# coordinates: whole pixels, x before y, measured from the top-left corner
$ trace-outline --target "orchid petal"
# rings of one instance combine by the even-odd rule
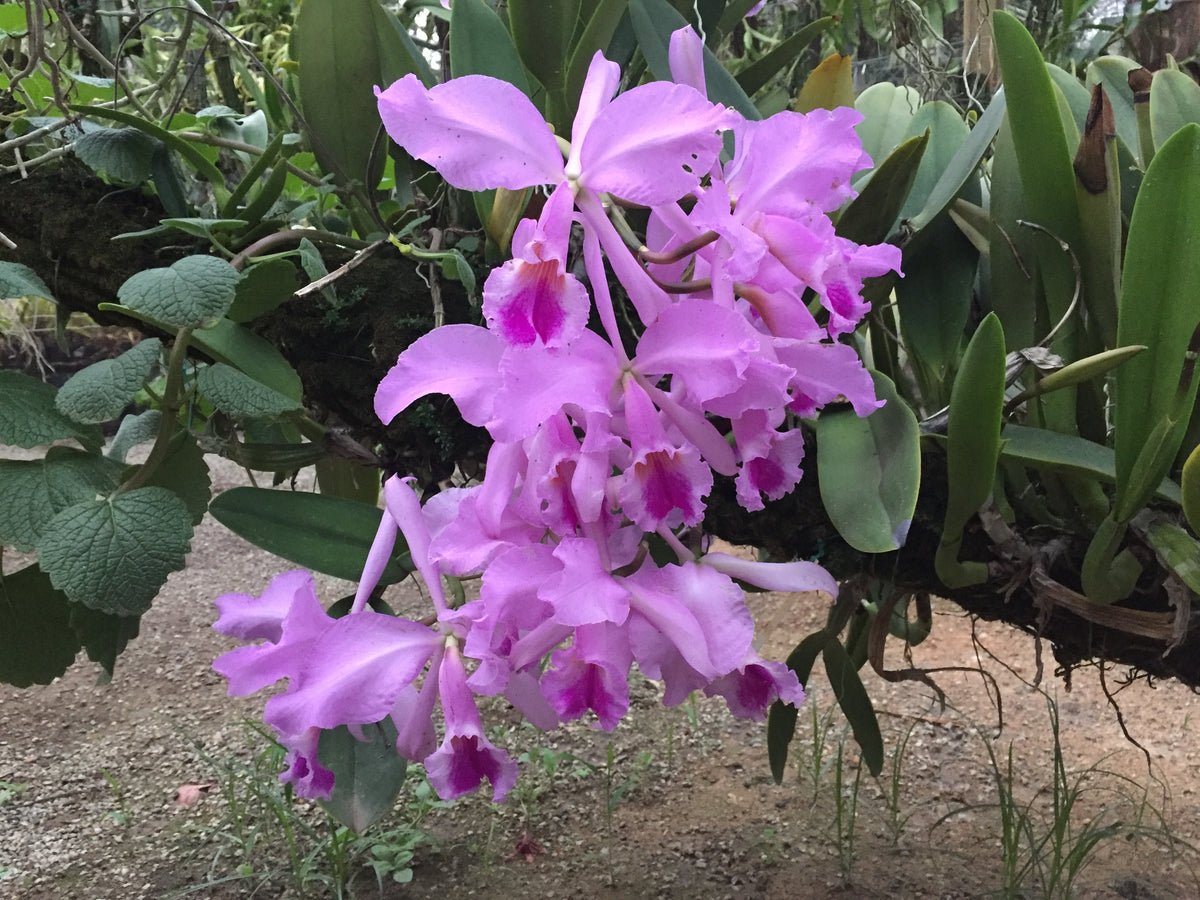
[[[296,570],[275,576],[259,598],[237,592],[219,596],[215,602],[219,612],[219,617],[213,628],[220,633],[237,637],[247,641],[263,638],[273,643],[280,641],[284,621],[297,602],[306,602],[312,614],[320,617],[325,615],[317,598],[312,575],[306,570]]]
[[[485,328],[469,325],[447,325],[425,334],[403,351],[397,362],[381,381],[375,396],[375,411],[385,424],[416,400],[431,393],[447,394],[454,399],[465,420],[474,425],[485,425],[491,417],[498,370],[503,350],[500,340]]]
[[[767,563],[743,559],[719,552],[711,552],[700,558],[700,563],[707,565],[728,576],[770,591],[802,592],[819,591],[836,597],[838,592],[837,582],[825,569],[813,562],[801,560],[784,563]]]
[[[580,153],[584,138],[596,118],[618,91],[621,75],[619,66],[604,57],[601,51],[596,51],[591,60],[579,100],[575,117],[572,124],[572,146],[566,168],[568,177],[578,178],[580,171]]]
[[[376,89],[380,114],[389,136],[410,154],[434,166],[448,183],[462,189],[476,191],[502,187],[517,190],[540,184],[556,183],[562,179],[562,156],[550,128],[527,97],[517,87],[498,79],[470,74],[427,89],[411,73],[384,90]]]
[[[720,132],[733,124],[731,114],[724,108],[713,104],[691,87],[655,81],[622,94],[605,107],[591,124],[580,151],[581,174],[578,182],[593,191],[611,193],[630,202],[651,206],[675,201],[698,187],[700,178],[710,170],[724,146]]]
[[[686,26],[675,31],[671,34],[669,46],[669,63],[672,79],[676,83],[690,86],[702,94],[707,94],[704,67],[704,45],[699,36],[691,26]]]
[[[264,719],[283,733],[298,733],[308,727],[332,728],[342,724],[377,722],[389,715],[402,689],[415,680],[438,645],[441,636],[422,624],[367,610],[335,620],[314,646],[293,678],[286,693],[271,698],[266,704]]]

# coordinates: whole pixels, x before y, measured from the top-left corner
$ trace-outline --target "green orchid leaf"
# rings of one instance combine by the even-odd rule
[[[1153,141],[1156,149],[1160,149],[1169,138],[1189,123],[1200,123],[1200,86],[1185,72],[1173,69],[1162,69],[1154,73],[1150,92],[1149,111]]]
[[[835,16],[824,16],[809,23],[794,34],[790,35],[736,75],[736,81],[747,96],[753,96],[779,72],[790,66],[811,43],[833,27],[836,22]],[[833,57],[826,59],[810,76],[800,94],[802,100],[805,96],[804,92],[812,82],[809,98],[815,97],[819,87],[821,95],[843,101],[837,105],[853,105],[853,90],[851,85],[849,97],[841,90],[826,90],[823,82],[827,79],[836,84],[848,84],[844,77],[848,72],[849,58],[839,56],[833,65],[843,72],[837,74],[823,68]],[[819,106],[809,106],[805,108],[796,108],[800,112],[811,111]],[[833,108],[822,105],[818,108]]]
[[[978,267],[978,251],[951,219],[945,211],[912,237],[905,247],[904,276],[894,284],[905,342],[929,403],[945,404],[945,391],[938,388],[948,383],[948,375],[960,355]],[[908,197],[898,217],[902,220],[910,219],[924,209],[943,172],[952,163],[971,134],[960,116],[950,105],[940,101],[922,104],[909,124],[911,134],[928,133],[930,137]],[[978,180],[971,174],[960,187],[960,198],[977,203],[981,199]]]
[[[266,471],[280,473],[290,473],[318,462],[328,455],[321,443],[311,442],[285,443],[254,443],[239,444],[235,453],[231,452],[230,457],[236,460],[239,465],[257,471]]]
[[[1190,340],[1200,321],[1200,254],[1195,253],[1195,242],[1200,239],[1200,205],[1194,201],[1200,194],[1200,125],[1190,124],[1180,130],[1157,152],[1139,192],[1127,242],[1118,328],[1119,345],[1145,345],[1149,348],[1120,367],[1115,374],[1113,424],[1117,479],[1117,505],[1139,508],[1147,497],[1129,496],[1134,466],[1158,424],[1172,415],[1175,420],[1159,464],[1169,468],[1185,431],[1188,416],[1179,414],[1182,408],[1189,410],[1197,389],[1194,377],[1181,385]],[[1151,490],[1166,474],[1167,468],[1142,480]]]
[[[872,373],[877,397],[886,403],[869,416],[861,419],[851,410],[822,411],[817,424],[818,473],[822,502],[830,520],[850,546],[864,553],[885,553],[899,548],[904,543],[916,506],[921,470],[919,426],[910,407],[901,399],[891,380],[878,373]]]
[[[301,400],[303,389],[299,376],[275,346],[248,329],[223,317],[206,328],[196,330],[192,335],[192,345],[216,361],[235,367],[261,384],[297,401]]]
[[[992,158],[991,225],[988,233],[991,301],[992,307],[1001,320],[1007,343],[1006,349],[1011,352],[1035,345],[1040,338],[1037,329],[1037,286],[1035,282],[1035,251],[1032,231],[1017,224],[1029,218],[1024,193],[1020,188],[1021,177],[1010,125],[1006,117],[996,136],[994,153]]]
[[[0,370],[0,444],[28,448],[46,445],[61,440],[76,438],[87,449],[98,450],[104,442],[99,427],[80,425],[60,412],[56,405],[57,389],[35,378],[15,370]]]
[[[905,276],[895,282],[895,293],[905,345],[925,393],[927,402],[936,405],[945,403],[945,387],[961,353],[979,264],[979,252],[946,211],[917,233],[906,247],[902,270]]]
[[[408,74],[415,74],[427,88],[435,85],[436,81],[428,62],[398,17],[378,2],[370,7],[374,23],[373,33],[379,45],[381,76],[380,87],[385,87]]]
[[[568,109],[576,107],[592,59],[597,51],[606,51],[627,11],[627,0],[596,0],[590,4],[591,12],[577,42],[573,46],[569,61],[564,93],[565,104]]]
[[[882,82],[866,88],[858,97],[854,105],[864,118],[855,128],[862,142],[863,150],[875,161],[884,161],[909,135],[909,129],[916,112],[923,102],[915,88]]]
[[[70,603],[62,592],[54,588],[46,574],[35,564],[0,578],[0,682],[22,688],[37,684],[49,684],[64,673],[73,663],[81,644],[70,624]]]
[[[775,700],[768,713],[767,737],[768,759],[773,778],[777,784],[781,784],[785,773],[789,746],[794,736],[798,711],[796,706]],[[827,630],[823,629],[805,637],[792,651],[787,658],[787,665],[796,675],[802,685],[807,684],[817,657],[831,638]]]
[[[581,12],[581,0],[508,0],[508,16],[511,39],[525,68],[551,93],[561,94],[565,88],[568,75],[570,50]]]
[[[350,460],[326,455],[316,463],[316,474],[321,494],[352,499],[365,504],[373,505],[377,503],[381,486],[379,469],[359,464]]]
[[[319,740],[317,754],[320,763],[334,775],[334,786],[330,799],[322,803],[333,817],[359,834],[392,810],[395,800],[403,786],[408,763],[396,750],[397,728],[389,717],[379,723],[363,726],[361,730],[368,741],[359,741],[346,726],[322,730]]]
[[[851,726],[854,737],[862,752],[863,761],[872,775],[878,775],[882,770],[884,754],[882,738],[876,713],[852,659],[836,637],[830,637],[825,644],[822,654],[827,675],[839,705]]]
[[[1026,203],[1030,217],[1050,234],[1039,231],[1034,237],[1050,321],[1057,322],[1065,315],[1075,292],[1076,280],[1069,255],[1064,252],[1058,242],[1077,247],[1082,240],[1072,164],[1072,155],[1059,102],[1060,92],[1056,91],[1036,42],[1020,22],[1009,13],[998,11],[992,15],[997,54],[1004,79],[1010,125]],[[1055,421],[1051,425],[1064,425],[1055,430],[1067,430],[1065,424]]]
[[[911,190],[900,214],[901,218],[910,220],[925,208],[935,187],[954,160],[971,133],[960,114],[949,104],[943,101],[933,101],[922,104],[910,122],[906,134],[909,139],[929,131],[930,137]],[[980,199],[977,180],[968,176],[958,194],[975,203]]]
[[[356,501],[326,495],[243,487],[226,490],[212,501],[209,510],[216,519],[232,531],[255,545],[301,566],[348,581],[359,579],[382,516],[380,509]],[[397,539],[396,549],[380,580],[381,585],[401,581],[412,568],[402,536]]]
[[[930,133],[927,129],[921,135],[906,140],[897,146],[874,171],[869,181],[846,207],[837,220],[837,235],[860,244],[876,244],[882,242],[889,233],[908,197],[917,175],[921,161],[929,141]]]
[[[109,498],[84,501],[63,509],[45,525],[36,546],[40,564],[54,585],[70,599],[94,609],[118,615],[139,615],[148,609],[170,573],[182,569],[192,536],[191,516],[184,502],[170,491],[160,487],[145,487]]]
[[[1186,520],[1194,532],[1200,535],[1200,444],[1189,455],[1182,469],[1181,476],[1181,503]]]
[[[1046,429],[1008,424],[1003,428],[1001,456],[1031,467],[1079,476],[1112,484],[1116,483],[1116,463],[1113,449],[1078,436],[1054,432]],[[1155,496],[1177,505],[1184,503],[1179,484],[1164,478],[1155,490]]]
[[[118,288],[118,298],[122,304],[152,318],[170,329],[197,328],[224,315],[233,301],[241,274],[228,262],[212,256],[194,255],[183,258],[169,267],[144,270],[133,275]]]
[[[22,552],[32,552],[46,524],[65,508],[114,490],[119,482],[122,466],[118,463],[101,456],[66,447],[52,447],[42,460],[0,460],[0,482],[4,487],[0,495],[0,545],[10,546]]]
[[[96,424],[117,418],[142,388],[159,360],[162,348],[161,340],[148,337],[115,358],[97,362],[77,372],[59,390],[55,400],[58,410],[72,419],[83,424]]]
[[[690,24],[667,0],[629,0],[629,12],[633,29],[650,69],[659,80],[672,81],[669,63],[669,45],[671,33]],[[704,70],[709,100],[735,109],[748,119],[757,121],[762,115],[734,78],[717,59],[709,47],[704,48]]]
[[[907,223],[910,230],[919,232],[952,203],[968,180],[975,174],[983,157],[995,138],[1005,117],[1006,101],[1003,87],[994,94],[990,104],[946,167],[929,193],[925,206]]]
[[[385,86],[408,71],[418,70],[394,27],[381,20],[379,0],[307,0],[299,8],[292,34],[292,53],[299,66],[298,78],[301,110],[311,130],[313,149],[324,170],[338,175],[341,180],[374,188],[382,172],[382,153],[373,172],[367,169],[380,123],[373,86]]]
[[[935,560],[935,568],[939,578],[949,587],[958,588],[982,582],[987,578],[986,564],[975,562],[960,563],[958,556],[965,526],[992,493],[1001,446],[1000,440],[1005,384],[1005,359],[1003,330],[995,313],[989,313],[981,323],[967,347],[951,392],[946,446],[947,464],[947,502],[942,534]]]
[[[451,73],[454,78],[472,74],[486,75],[508,81],[528,96],[533,93],[514,40],[500,18],[484,0],[463,0],[452,5],[450,32],[450,39],[455,48],[451,56]],[[558,6],[557,2],[538,4],[544,6]],[[552,48],[546,48],[547,55],[554,52]]]

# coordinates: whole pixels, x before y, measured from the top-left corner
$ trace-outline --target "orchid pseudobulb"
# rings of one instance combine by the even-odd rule
[[[613,729],[628,709],[630,667],[663,682],[665,703],[678,704],[696,690],[724,697],[735,716],[760,719],[774,700],[799,704],[804,694],[793,672],[754,651],[754,624],[738,581],[778,590],[837,592],[833,579],[813,562],[757,563],[692,550],[682,535],[700,526],[715,473],[735,478],[739,503],[752,511],[790,491],[802,476],[803,438],[793,422],[842,397],[864,416],[880,405],[855,349],[838,341],[868,310],[860,295],[863,280],[899,267],[897,247],[860,246],[837,236],[827,215],[852,195],[850,176],[870,163],[853,129],[859,117],[852,110],[782,113],[757,123],[706,100],[696,34],[684,29],[671,40],[673,83],[647,83],[616,96],[620,70],[597,53],[587,75],[568,149],[554,135],[528,99],[508,83],[473,75],[427,89],[411,75],[376,93],[383,122],[393,140],[462,190],[549,188],[541,215],[516,227],[512,259],[492,271],[484,287],[483,325],[437,327],[407,348],[377,389],[376,410],[385,423],[428,393],[448,394],[468,422],[487,428],[494,440],[482,483],[442,491],[422,506],[408,481],[393,476],[385,485],[386,511],[350,615],[334,621],[321,608],[307,572],[281,574],[260,597],[220,597],[218,630],[258,643],[226,653],[215,665],[239,695],[287,678],[287,690],[268,701],[264,717],[292,752],[285,777],[307,796],[329,796],[333,779],[316,758],[316,734],[342,724],[355,728],[392,717],[401,754],[423,763],[442,798],[460,796],[487,780],[499,801],[517,780],[516,762],[486,738],[475,697],[502,695],[539,729],[591,715],[600,728]],[[399,533],[403,534],[435,607],[425,623],[374,613],[366,606]],[[609,283],[610,268],[641,322],[633,353],[626,352]],[[649,208],[646,245],[629,246],[617,202]],[[482,576],[479,598],[455,606],[441,591],[443,577]],[[571,232],[581,229],[586,286],[568,267]],[[673,549],[677,559],[663,565],[647,551],[651,542]],[[827,312],[822,326],[803,300],[811,289]],[[432,713],[440,703],[444,738],[438,743]],[[733,158],[721,160],[725,132],[733,133]]]

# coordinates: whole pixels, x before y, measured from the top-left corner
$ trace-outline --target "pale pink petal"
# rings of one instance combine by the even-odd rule
[[[630,620],[632,647],[639,666],[649,677],[658,678],[683,663],[706,682],[736,669],[752,649],[753,621],[741,590],[725,575],[708,566],[690,563],[659,568],[648,562],[625,580],[632,596]],[[677,670],[686,683],[691,681],[691,676]],[[651,630],[662,639],[655,638]]]
[[[734,432],[742,462],[736,481],[736,490],[739,503],[747,510],[756,511],[764,508],[762,494],[775,501],[789,493],[801,479],[803,472],[801,466],[804,456],[804,438],[799,428],[781,433],[770,427],[757,435],[746,435],[747,425],[758,411],[752,410],[733,420]]]
[[[858,171],[871,165],[871,159],[863,150],[854,126],[862,120],[862,115],[848,106],[832,110],[818,110],[805,114],[784,111],[758,122],[745,121],[736,127],[736,157],[726,172],[731,192],[740,206],[757,212],[795,216],[813,209],[830,213],[852,196],[851,177]]]
[[[437,632],[421,624],[368,610],[336,620],[314,644],[299,669],[292,677],[286,693],[272,697],[266,704],[263,719],[283,733],[296,734],[309,727],[332,728],[342,724],[378,722],[390,714],[402,689],[416,679],[441,640]]]
[[[723,146],[720,132],[729,127],[734,118],[725,108],[711,104],[692,87],[654,81],[624,93],[607,105],[591,124],[580,151],[580,184],[595,192],[607,192],[631,202],[649,206],[672,202],[698,188],[700,177],[710,170]]]
[[[601,729],[613,730],[626,713],[629,705],[628,673],[633,658],[624,630],[610,625],[591,625],[576,629],[574,644],[569,648],[556,650],[551,657],[551,667],[542,675],[542,691],[563,721],[579,719],[589,710],[595,714]]]
[[[710,566],[728,576],[766,590],[796,592],[819,591],[837,597],[838,590],[837,583],[825,569],[813,562],[801,560],[784,563],[768,563],[743,559],[719,552],[710,552],[700,559],[701,563]]]
[[[843,397],[852,404],[857,415],[864,416],[883,405],[883,401],[876,399],[873,380],[852,346],[837,343],[829,344],[779,340],[776,344],[776,350],[781,360],[795,370],[793,399],[790,406],[799,416],[812,416],[822,405]]]
[[[687,85],[695,89],[701,94],[707,95],[704,70],[704,45],[699,36],[691,26],[685,26],[672,33],[669,46],[669,62],[672,78],[676,83]]]
[[[617,64],[606,59],[598,50],[592,57],[572,125],[572,145],[566,168],[567,177],[578,178],[580,171],[580,154],[584,138],[596,118],[617,92],[621,78],[620,68]]]
[[[286,770],[278,776],[281,782],[292,784],[297,795],[303,798],[329,800],[334,786],[334,774],[319,764],[317,751],[320,737],[320,728],[308,728],[296,735],[280,735],[280,742],[289,748],[285,762]]]
[[[628,616],[629,593],[602,565],[597,545],[588,539],[565,537],[554,550],[554,557],[562,563],[562,570],[544,581],[538,592],[538,597],[554,606],[554,620],[568,626],[577,626],[606,622],[622,624]]]
[[[365,608],[394,551],[397,533],[397,524],[390,514],[383,512],[377,532],[369,550],[351,608],[352,613],[360,612]]]
[[[411,761],[420,762],[437,748],[436,730],[432,718],[432,712],[438,693],[437,684],[442,652],[440,649],[435,653],[419,692],[413,684],[406,685],[399,693],[390,716],[397,730],[396,747],[398,754]]]
[[[401,478],[393,474],[384,484],[384,491],[387,515],[404,535],[412,562],[424,581],[436,607],[440,610],[445,606],[440,570],[430,561],[429,552],[431,536],[421,508],[420,501],[413,488],[414,478]]]
[[[297,603],[304,603],[312,616],[323,617],[324,611],[317,598],[311,573],[306,570],[296,570],[275,576],[259,598],[239,593],[225,594],[214,600],[220,615],[213,628],[223,634],[234,636],[246,641],[264,639],[274,643],[280,640],[284,620]]]
[[[501,367],[502,387],[497,391],[493,383],[492,391],[495,413],[487,425],[494,438],[503,441],[518,441],[528,437],[544,422],[567,405],[585,412],[604,411],[610,409],[610,394],[620,374],[618,359],[612,347],[593,332],[584,330],[570,346],[562,348],[510,348],[505,354]]]
[[[385,424],[416,400],[429,394],[447,394],[454,399],[465,420],[474,425],[484,425],[491,419],[499,365],[503,351],[502,341],[486,329],[470,325],[446,325],[425,334],[403,351],[397,362],[379,384],[375,398],[375,410]]]
[[[376,89],[380,114],[389,136],[411,155],[432,165],[451,186],[473,191],[497,188],[521,189],[562,180],[562,156],[552,132],[531,102],[520,90],[503,80],[470,74],[427,89],[411,73],[384,90]]]
[[[711,489],[713,481],[712,471],[701,459],[695,448],[688,444],[678,447],[669,441],[660,419],[660,414],[640,386],[631,378],[625,386],[625,414],[634,453],[632,465],[620,476],[618,491],[623,513],[645,531],[653,531],[662,526],[674,528],[681,524],[691,526],[698,524],[704,517],[704,498]]]

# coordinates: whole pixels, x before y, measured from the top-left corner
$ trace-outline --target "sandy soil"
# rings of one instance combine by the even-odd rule
[[[931,637],[913,653],[916,665],[984,668],[1000,687],[1004,728],[979,672],[947,672],[935,676],[950,702],[943,710],[925,687],[865,677],[883,726],[888,757],[879,779],[859,769],[858,753],[820,675],[814,676],[783,786],[774,785],[767,770],[764,725],[733,721],[721,703],[702,700],[665,710],[650,682],[637,683],[631,717],[612,735],[580,725],[547,736],[520,725],[500,708],[489,716],[512,753],[528,753],[520,786],[502,807],[477,797],[440,809],[421,801],[419,772],[373,839],[349,845],[352,896],[433,898],[446,896],[616,898],[624,897],[721,898],[1063,896],[1141,898],[1200,897],[1200,817],[1196,761],[1200,700],[1179,685],[1130,684],[1116,698],[1138,750],[1124,738],[1095,670],[1076,672],[1071,690],[1048,675],[1054,665],[1047,646],[1045,696],[1027,685],[1035,671],[1035,642],[995,624],[978,627],[943,604]],[[0,899],[53,900],[334,896],[328,822],[316,804],[288,806],[274,785],[269,744],[246,724],[260,715],[262,698],[229,698],[210,661],[234,643],[211,630],[213,597],[230,590],[258,592],[283,566],[208,520],[197,532],[187,569],[173,576],[108,685],[97,684],[95,667],[83,660],[53,685],[20,691],[0,686]],[[765,594],[754,599],[765,655],[780,657],[824,620],[822,598]],[[362,861],[401,845],[412,820],[423,816],[409,884],[377,881]],[[1065,785],[1080,792],[1055,839],[1054,752],[1046,694],[1057,703]],[[1017,851],[1004,854],[997,779],[1012,759],[1012,796],[1025,824]],[[198,801],[186,806],[175,799],[182,785],[200,785]],[[325,583],[325,598],[339,597],[345,586]],[[1122,672],[1108,672],[1109,688],[1117,688]],[[286,825],[296,839],[290,859]]]

